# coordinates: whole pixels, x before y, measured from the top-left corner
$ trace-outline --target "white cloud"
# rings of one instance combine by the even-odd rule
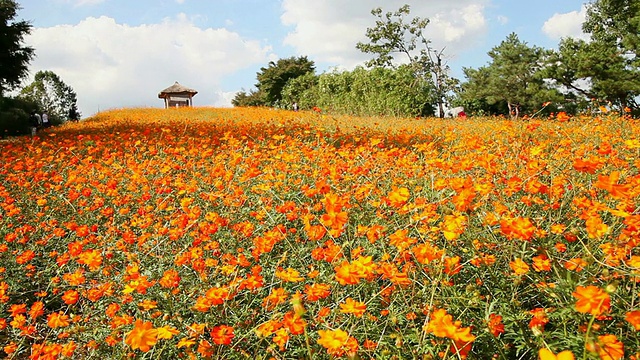
[[[88,18],[75,25],[62,25],[46,28],[35,28],[25,42],[36,49],[37,56],[31,63],[32,74],[40,70],[52,70],[77,92],[80,111],[87,117],[99,110],[117,107],[144,106],[163,106],[162,100],[157,98],[158,92],[177,81],[200,92],[194,98],[195,105],[230,105],[230,95],[221,91],[219,84],[223,77],[256,64],[263,64],[274,58],[271,48],[258,41],[244,39],[238,34],[225,29],[199,28],[183,14],[156,24],[133,26],[118,23],[110,17]]]
[[[348,1],[338,0],[282,0],[283,14],[281,18],[282,24],[294,27],[285,38],[284,43],[293,46],[298,54],[308,56],[316,61],[342,65],[347,68],[351,68],[365,60],[370,59],[370,55],[361,53],[355,46],[359,41],[368,42],[365,33],[367,27],[374,27],[376,18],[369,12],[376,7],[381,7],[384,13],[398,10],[407,0],[352,0]],[[485,13],[486,0],[459,0],[454,2],[447,0],[424,0],[411,3],[411,14],[407,17],[407,21],[417,16],[430,19],[425,35],[432,40],[432,46],[438,50],[446,46],[445,55],[453,56],[475,45],[485,35],[487,28]]]
[[[586,18],[586,8],[584,5],[580,11],[574,11],[562,14],[556,13],[543,24],[542,31],[550,38],[554,40],[558,40],[565,37],[572,37],[576,38],[587,39],[589,36],[582,31],[582,24]]]
[[[70,3],[77,7],[87,5],[96,5],[101,3],[105,1],[106,0],[67,0],[66,2]]]

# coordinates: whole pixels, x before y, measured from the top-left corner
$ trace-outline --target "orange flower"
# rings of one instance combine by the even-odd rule
[[[343,261],[340,265],[335,268],[335,273],[336,271],[335,277],[340,285],[354,285],[359,283],[360,279],[359,274],[355,268],[348,261]]]
[[[292,268],[286,268],[288,269],[277,271],[275,272],[275,276],[285,282],[299,282],[304,281],[304,277],[300,276],[300,273],[296,270]]]
[[[4,352],[9,355],[13,353],[18,349],[18,345],[14,342],[11,342],[9,343],[3,347]]]
[[[634,310],[636,311],[631,311],[626,313],[625,320],[627,320],[635,329],[636,330],[640,330],[640,310]]]
[[[529,323],[530,328],[535,331],[542,332],[544,327],[549,321],[545,308],[536,308],[530,311],[530,313],[533,316]]]
[[[444,263],[445,267],[444,272],[445,273],[452,276],[453,275],[457,274],[461,271],[462,267],[462,265],[460,265],[460,259],[459,255],[454,257],[448,257],[444,258]]]
[[[458,238],[464,231],[466,227],[467,220],[465,216],[461,215],[445,215],[444,219],[441,225],[441,230],[444,236],[448,240],[454,240]]]
[[[342,348],[346,344],[350,337],[348,333],[340,329],[334,330],[318,330],[319,338],[317,341],[319,345],[320,345],[327,349],[328,355],[341,356],[344,352]]]
[[[190,347],[196,344],[196,341],[192,339],[188,338],[183,338],[179,340],[176,346],[179,349],[185,347],[189,348]]]
[[[174,288],[178,286],[180,282],[181,278],[176,270],[171,269],[166,271],[165,271],[162,277],[159,281],[159,283],[162,287],[167,288]]]
[[[78,257],[78,263],[86,265],[90,271],[95,271],[99,269],[103,261],[102,256],[100,251],[96,250],[86,251],[81,253]]]
[[[417,261],[422,264],[428,264],[432,261],[442,258],[444,252],[436,247],[427,243],[423,243],[425,244],[420,244],[412,248],[411,250]]]
[[[609,226],[603,223],[600,217],[596,214],[591,214],[585,223],[587,231],[588,237],[592,239],[598,239],[609,233]]]
[[[345,303],[340,304],[340,313],[352,314],[358,317],[362,316],[366,310],[366,304],[362,302],[356,301],[350,297],[346,299]]]
[[[573,360],[575,359],[573,353],[570,351],[566,350],[559,353],[557,355],[545,348],[543,348],[539,350],[539,360]]]
[[[16,317],[16,315],[21,314],[25,314],[27,311],[27,305],[25,304],[13,304],[9,309],[9,313],[12,317]]]
[[[431,313],[431,318],[427,326],[426,333],[433,333],[435,336],[448,338],[455,341],[460,341],[471,342],[475,340],[475,337],[469,332],[470,328],[461,328],[461,321],[453,321],[453,317],[443,309],[437,309]]]
[[[74,304],[78,301],[79,297],[79,293],[77,291],[73,290],[68,290],[63,294],[62,299],[65,303],[65,304],[70,305]]]
[[[502,316],[495,314],[491,313],[489,317],[489,320],[487,325],[490,332],[494,337],[496,337],[505,332],[504,324],[502,322]]]
[[[529,218],[523,218],[519,217],[517,218],[510,218],[504,219],[500,221],[500,227],[503,234],[509,239],[518,239],[527,241],[532,239],[535,233],[536,228],[533,224]]]
[[[263,299],[262,305],[265,309],[270,310],[274,309],[278,305],[284,303],[287,299],[289,294],[285,289],[281,288],[274,288],[268,296]]]
[[[590,285],[585,287],[579,285],[572,294],[577,299],[576,306],[576,311],[583,313],[589,313],[595,316],[600,315],[609,310],[610,306],[610,295],[598,287]]]
[[[515,274],[516,275],[522,275],[526,274],[529,270],[529,266],[522,260],[520,258],[516,258],[513,262],[512,260],[509,265]]]
[[[153,328],[153,324],[150,322],[146,322],[140,319],[137,319],[134,324],[134,328],[126,335],[125,339],[125,343],[130,346],[134,350],[139,349],[144,352],[148,351],[157,343],[158,337],[158,330]]]
[[[205,292],[205,297],[207,301],[210,306],[220,305],[224,303],[225,301],[229,299],[230,294],[228,288],[224,287],[213,287],[209,289]]]
[[[399,252],[406,250],[406,249],[417,241],[416,239],[408,237],[408,229],[400,229],[395,232],[389,236],[389,244],[397,247]]]
[[[306,324],[305,320],[299,315],[292,311],[286,313],[284,317],[282,322],[284,326],[288,329],[290,333],[294,335],[298,335],[303,334],[305,330]]]
[[[542,254],[535,257],[533,257],[533,267],[536,272],[549,271],[551,268],[551,264],[550,260],[546,255]]]
[[[392,191],[387,195],[389,203],[392,207],[400,207],[406,203],[410,197],[409,189],[405,187],[398,188],[394,187]]]
[[[280,351],[284,351],[288,342],[290,337],[289,334],[286,329],[279,329],[277,330],[276,330],[272,339],[273,342],[278,345]]]
[[[599,356],[601,360],[618,360],[624,358],[624,347],[623,343],[619,341],[615,335],[609,335],[599,335],[597,342],[592,342],[587,344],[587,350],[592,352],[596,352]]]
[[[322,284],[315,283],[310,285],[305,285],[305,290],[306,300],[312,302],[329,296],[331,292],[330,285],[326,284]]]
[[[61,353],[62,356],[68,357],[72,357],[77,347],[77,344],[73,341],[71,341],[66,344],[62,346]]]
[[[234,337],[234,331],[233,327],[225,325],[216,326],[211,330],[210,335],[213,340],[215,344],[222,345],[229,345]]]
[[[65,327],[69,325],[70,324],[69,320],[69,316],[65,314],[62,312],[57,312],[59,313],[54,313],[50,314],[47,318],[47,323],[49,327],[54,328],[61,327]]]
[[[63,275],[63,279],[69,283],[69,285],[73,286],[77,286],[83,284],[86,280],[85,276],[84,275],[84,270],[80,269],[78,269],[73,273],[68,273]]]
[[[29,314],[32,319],[35,319],[44,314],[44,305],[42,302],[38,301],[38,302],[33,303],[29,312]]]
[[[556,116],[556,119],[560,122],[565,122],[569,120],[570,119],[569,115],[566,114],[566,112],[558,112]]]

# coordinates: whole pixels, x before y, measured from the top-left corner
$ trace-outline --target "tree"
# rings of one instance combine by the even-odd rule
[[[71,116],[75,115],[75,120],[81,116],[77,111],[77,96],[73,89],[62,81],[53,71],[40,71],[36,73],[33,82],[25,87],[21,91],[20,96],[36,103],[41,110],[47,112],[53,122],[62,122]]]
[[[282,91],[289,80],[293,79],[306,74],[315,72],[315,64],[305,56],[299,57],[292,57],[284,59],[280,59],[276,62],[270,61],[267,67],[262,67],[257,74],[257,84],[255,84],[257,90],[247,93],[244,91],[237,93],[232,102],[235,106],[280,106],[282,99]]]
[[[334,71],[316,76],[309,74],[290,80],[283,91],[285,101],[297,101],[301,108],[306,109],[316,106],[334,113],[338,113],[361,116],[429,116],[433,114],[434,109],[430,100],[433,93],[433,88],[429,87],[429,83],[423,82],[417,83],[413,71],[407,64],[394,68],[376,67],[369,70],[359,66],[352,71]]]
[[[586,20],[583,24],[583,31],[591,34],[592,40],[601,42],[612,45],[628,54],[632,54],[636,59],[640,54],[640,0],[597,0],[587,4],[587,13]]]
[[[491,49],[488,53],[492,60],[490,64],[477,70],[464,68],[464,72],[468,82],[462,85],[464,90],[462,95],[466,100],[479,99],[485,99],[489,105],[502,101],[506,102],[509,114],[517,119],[524,108],[532,110],[544,102],[557,100],[559,96],[558,92],[545,83],[542,71],[546,54],[540,47],[530,47],[519,39],[516,34],[512,33],[499,45]]]
[[[242,90],[237,93],[231,101],[233,106],[238,107],[245,107],[260,106],[264,105],[264,101],[261,96],[262,94],[257,91],[251,90],[249,92]]]
[[[594,99],[600,102],[605,102],[621,109],[627,107],[635,109],[639,106],[635,99],[640,93],[640,70],[632,65],[628,56],[624,54],[617,48],[599,40],[588,42],[567,37],[560,42],[558,50],[553,52],[549,59],[547,68],[545,72],[546,76],[565,88],[571,93],[578,97],[582,103],[588,104]]]
[[[592,37],[589,42],[572,39],[563,39],[558,50],[554,55],[550,67],[550,77],[588,100],[594,99],[600,102],[606,102],[620,110],[628,108],[636,112],[640,110],[637,99],[640,94],[640,0],[595,0],[587,5],[587,15],[582,29]]]
[[[20,6],[13,0],[0,0],[0,97],[6,91],[18,85],[27,73],[28,68],[28,64],[34,55],[34,49],[23,45],[24,36],[30,33],[31,29],[30,23],[26,21],[14,21]]]
[[[289,80],[282,91],[282,100],[286,103],[292,104],[297,103],[300,109],[312,109],[313,107],[318,105],[318,95],[317,86],[320,77],[311,72],[306,74]]]
[[[438,107],[439,116],[444,118],[444,107],[450,100],[453,91],[458,84],[457,80],[449,76],[449,67],[443,59],[444,49],[436,50],[432,48],[430,40],[426,39],[423,33],[429,23],[429,19],[416,17],[407,23],[404,18],[410,14],[410,6],[405,4],[396,11],[383,14],[381,8],[375,8],[371,12],[377,19],[373,28],[367,28],[366,35],[369,39],[369,43],[360,42],[355,46],[364,53],[374,54],[376,57],[365,64],[369,67],[397,67],[395,62],[399,56],[407,60],[417,80],[430,82],[434,91],[433,98]]]

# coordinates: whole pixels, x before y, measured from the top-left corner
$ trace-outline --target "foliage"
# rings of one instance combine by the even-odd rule
[[[15,19],[17,12],[20,8],[18,3],[13,0],[0,0],[0,97],[7,90],[9,90],[18,85],[27,72],[27,68],[29,61],[34,57],[34,49],[23,45],[24,36],[30,33],[31,29],[31,25],[26,21],[16,21]]]
[[[388,123],[376,118],[330,117],[315,112],[262,109],[183,108],[113,110],[79,123],[68,123],[35,137],[0,143],[0,353],[9,358],[155,359],[159,358],[290,359],[371,358],[516,359],[553,358],[620,359],[640,356],[640,310],[638,303],[640,216],[637,211],[640,194],[640,122],[618,115],[526,121],[478,117],[462,121],[400,119]]]
[[[29,118],[29,114],[37,109],[37,104],[24,99],[5,97],[0,97],[0,137],[4,138],[8,136],[22,135],[30,133],[30,128],[31,124]]]
[[[292,57],[284,59],[280,59],[276,62],[271,61],[267,67],[262,67],[257,74],[258,83],[256,85],[257,91],[250,91],[248,94],[243,91],[238,93],[231,102],[235,106],[267,106],[276,107],[281,106],[282,92],[288,81],[315,71],[315,64],[304,55],[299,57]]]
[[[235,95],[231,102],[233,106],[240,107],[247,107],[264,106],[264,101],[262,95],[259,91],[251,90],[248,91],[242,90]]]
[[[558,51],[552,58],[550,75],[554,80],[570,89],[587,101],[594,99],[602,105],[609,105],[620,110],[627,108],[634,112],[640,111],[637,101],[640,91],[640,64],[639,51],[640,1],[597,0],[587,5],[587,18],[582,28],[592,36],[589,42],[572,39],[562,39]]]
[[[608,44],[615,48],[623,50],[625,53],[633,55],[633,61],[637,62],[640,55],[640,1],[636,0],[596,0],[587,4],[587,15],[586,20],[583,25],[583,29],[592,36],[592,40]]]
[[[425,38],[423,32],[429,23],[429,19],[417,17],[413,18],[409,23],[405,23],[404,17],[410,15],[410,6],[405,4],[396,11],[383,14],[381,8],[376,8],[372,10],[371,14],[377,17],[376,24],[374,28],[367,28],[366,35],[369,39],[369,43],[359,42],[356,47],[363,52],[373,54],[377,56],[366,63],[370,67],[394,67],[399,55],[407,60],[416,77],[422,81],[428,80],[432,83],[431,87],[434,94],[434,99],[437,105],[439,117],[444,117],[444,108],[451,100],[453,93],[459,81],[449,76],[449,67],[447,63],[443,62],[444,50],[437,51],[431,47],[430,41]]]
[[[491,64],[477,69],[463,68],[467,82],[462,85],[463,89],[462,97],[468,101],[476,99],[483,99],[489,104],[494,104],[501,101],[506,101],[510,116],[518,118],[522,110],[531,111],[539,108],[542,103],[555,100],[561,98],[558,92],[545,83],[542,70],[545,53],[540,47],[530,47],[524,42],[520,41],[516,33],[511,33],[501,44],[491,49],[488,54],[491,58]]]
[[[319,97],[317,85],[319,80],[319,76],[311,72],[306,74],[289,80],[282,91],[282,99],[285,104],[290,104],[297,103],[300,109],[305,109],[309,110],[319,105]]]
[[[79,119],[80,115],[77,111],[77,96],[74,90],[68,85],[62,81],[58,75],[51,71],[38,71],[35,75],[32,83],[24,87],[20,92],[20,96],[37,104],[40,111],[46,112],[49,116],[52,124],[59,124],[71,118],[69,116],[75,114],[75,119]]]
[[[311,109],[317,107],[336,114],[383,116],[430,116],[433,112],[433,89],[430,83],[415,78],[412,69],[406,65],[395,69],[381,68],[374,68],[370,70],[358,67],[352,71],[336,71],[321,74],[317,77],[309,75],[292,81],[285,89],[285,101],[290,102],[297,101],[302,109]]]
[[[621,110],[626,107],[637,108],[635,97],[640,95],[639,68],[631,68],[627,57],[620,53],[618,49],[600,41],[587,42],[570,38],[561,40],[559,47],[548,60],[549,64],[545,71],[545,75],[581,98],[583,103],[590,104],[592,99],[596,99],[602,104],[610,104]]]

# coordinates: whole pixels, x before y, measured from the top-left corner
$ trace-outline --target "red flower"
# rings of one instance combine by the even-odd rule
[[[211,331],[210,334],[214,342],[219,345],[229,345],[234,337],[234,331],[233,327],[225,325],[215,326]]]

